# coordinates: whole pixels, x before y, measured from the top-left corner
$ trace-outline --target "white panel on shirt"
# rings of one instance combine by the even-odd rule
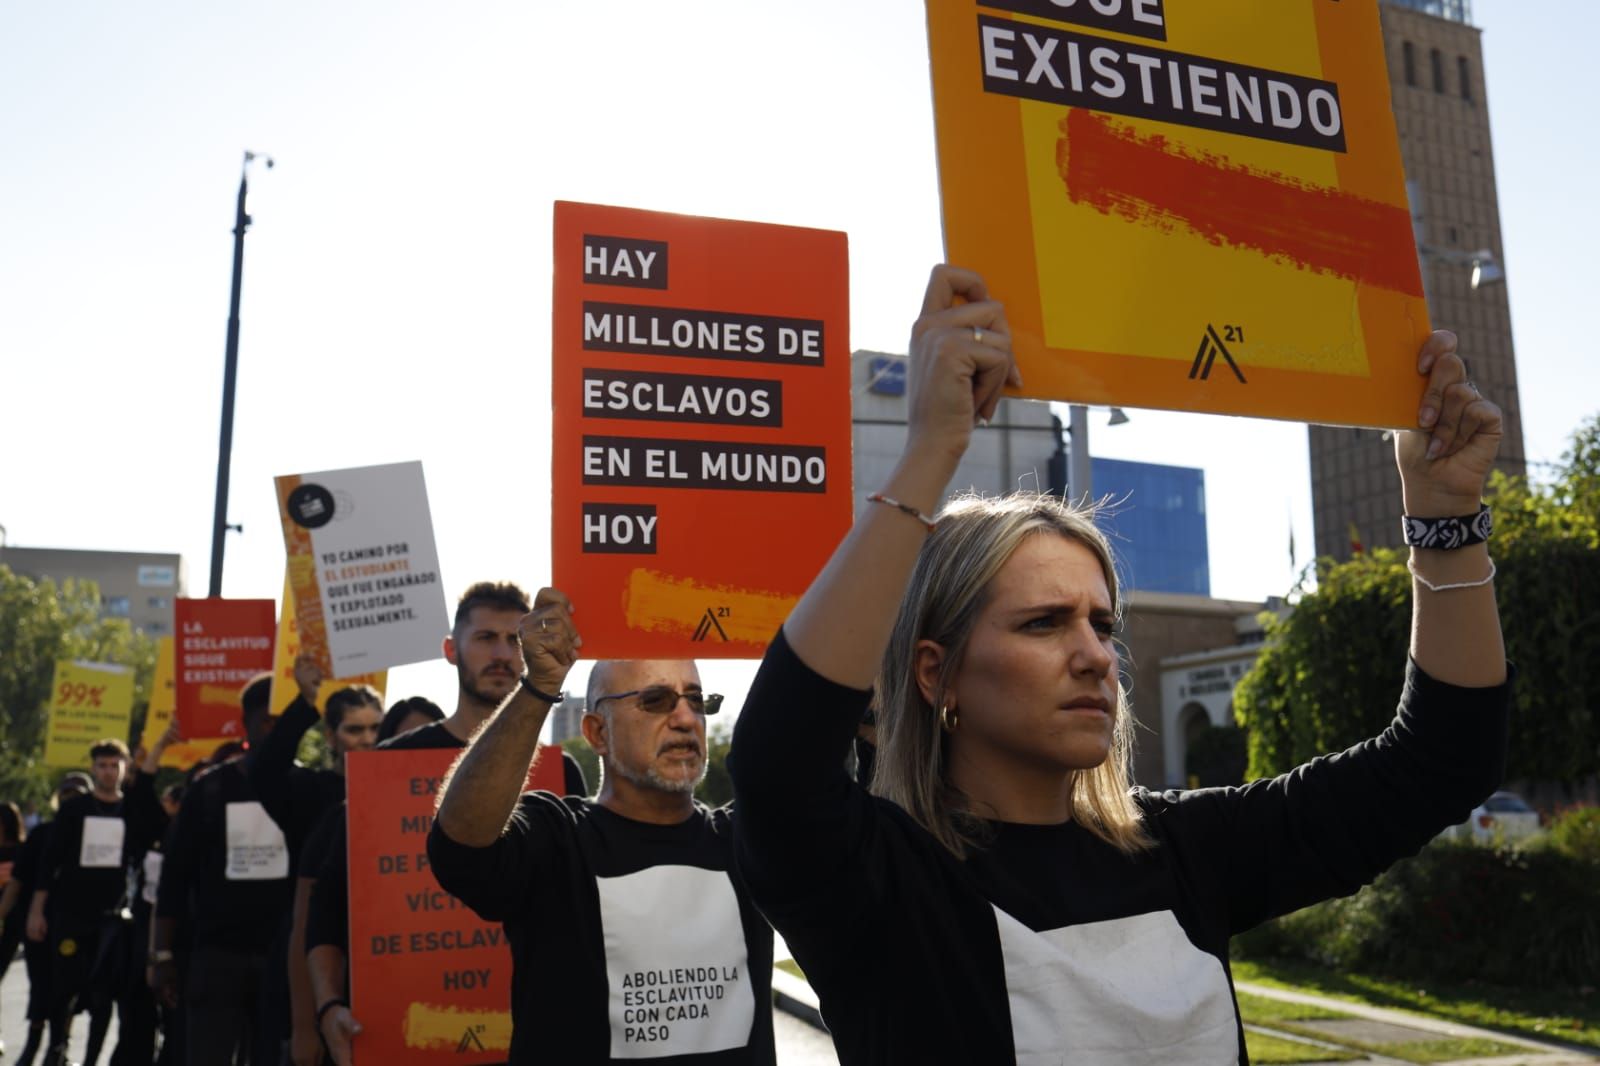
[[[232,881],[271,880],[286,878],[289,870],[289,856],[285,837],[281,829],[258,801],[243,801],[226,803],[225,835],[227,850],[226,880]]]
[[[638,1059],[712,1052],[744,1047],[750,1039],[755,1007],[748,968],[748,954],[735,890],[725,872],[663,864],[620,877],[596,877],[608,974],[612,1059]]]
[[[85,868],[116,868],[121,866],[126,829],[124,821],[119,817],[91,816],[85,816],[80,845],[79,866]]]
[[[160,875],[164,859],[164,853],[152,849],[146,853],[143,862],[143,885],[141,893],[143,900],[152,905],[157,904]]]
[[[995,907],[1004,965],[1018,1066],[1163,1066],[1170,1063],[1203,1064],[1238,1063],[1238,1044],[1235,1009],[1221,960],[1194,947],[1170,910],[1037,932]]]

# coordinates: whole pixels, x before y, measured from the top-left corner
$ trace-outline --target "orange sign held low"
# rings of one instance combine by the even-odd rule
[[[842,233],[563,202],[555,205],[552,375],[554,496],[552,538],[555,582],[579,604],[585,656],[604,658],[757,658],[850,524],[852,506],[847,243]]]
[[[984,274],[992,295],[1005,302],[1027,395],[1040,398],[1375,426],[1411,425],[1423,385],[1414,361],[1429,328],[1388,85],[1376,0],[1119,0],[1105,3],[999,0],[981,8],[965,0],[926,0],[947,259]]]
[[[485,922],[441,889],[429,868],[425,841],[432,822],[438,782],[461,752],[452,748],[354,752],[347,759],[350,920],[350,983],[353,1014],[363,1025],[353,1047],[356,1063],[502,1063],[510,1045],[512,960],[500,923]],[[564,763],[560,747],[542,745],[526,787],[564,793]]]

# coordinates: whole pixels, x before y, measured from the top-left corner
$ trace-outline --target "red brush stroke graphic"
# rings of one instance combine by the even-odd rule
[[[1406,209],[1303,183],[1285,175],[1259,171],[1203,152],[1189,153],[1160,135],[1142,138],[1130,128],[1114,126],[1106,116],[1074,107],[1062,121],[1056,159],[1070,199],[1136,223],[1170,229],[1181,225],[1213,244],[1251,248],[1306,269],[1421,297],[1420,272],[1410,243],[1402,239],[1412,225]]]

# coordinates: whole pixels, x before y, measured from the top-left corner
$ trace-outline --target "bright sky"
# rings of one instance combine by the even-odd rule
[[[420,459],[426,470],[445,583],[452,595],[474,579],[510,577],[534,589],[548,580],[548,362],[551,201],[568,199],[846,230],[851,244],[852,347],[900,351],[941,242],[922,6],[917,0],[563,4],[498,2],[446,5],[390,1],[331,3],[12,4],[0,22],[0,520],[12,545],[181,552],[194,596],[207,590],[234,201],[243,149],[272,154],[278,167],[252,173],[230,518],[245,528],[228,540],[225,596],[278,597],[284,555],[271,479],[280,474]],[[1600,217],[1591,209],[1600,152],[1582,132],[1600,10],[1587,0],[1542,0],[1535,19],[1524,1],[1479,0],[1528,457],[1553,462],[1579,419],[1600,407],[1600,380],[1574,311],[1591,305],[1600,252]],[[1139,411],[1121,428],[1094,418],[1094,454],[1206,468],[1213,594],[1254,600],[1288,589],[1290,516],[1302,556],[1313,542],[1303,426]],[[440,662],[395,671],[390,690],[454,704],[454,674]],[[739,691],[749,670],[707,665],[707,686]]]

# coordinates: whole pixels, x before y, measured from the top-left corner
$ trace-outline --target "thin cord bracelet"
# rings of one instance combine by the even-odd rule
[[[894,508],[918,520],[931,534],[938,526],[935,520],[912,506],[880,493],[873,493],[867,497],[868,502],[880,503]]]
[[[1487,576],[1479,580],[1473,581],[1439,584],[1434,584],[1416,570],[1414,562],[1407,560],[1407,569],[1416,581],[1431,592],[1441,592],[1450,590],[1482,587],[1487,585],[1493,581],[1496,575],[1496,567],[1494,562],[1491,558]]]

